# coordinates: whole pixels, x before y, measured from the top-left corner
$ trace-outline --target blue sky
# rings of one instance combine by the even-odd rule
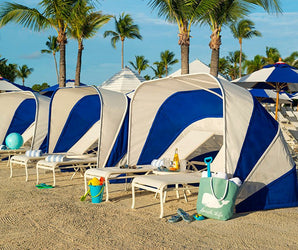
[[[157,16],[157,11],[153,11],[147,6],[148,0],[101,0],[96,9],[102,10],[104,14],[110,14],[118,16],[122,12],[129,13],[139,26],[143,41],[129,39],[125,41],[124,63],[129,66],[129,61],[134,61],[136,55],[143,55],[149,60],[149,64],[160,60],[160,52],[167,50],[173,51],[180,62],[180,50],[177,37],[178,31],[176,25],[167,23]],[[50,85],[56,84],[56,76],[53,57],[48,54],[40,54],[41,49],[47,49],[45,44],[49,35],[57,35],[53,29],[40,32],[35,32],[15,24],[9,24],[0,29],[0,56],[8,59],[8,63],[15,63],[20,66],[24,64],[34,69],[33,73],[25,80],[25,85],[30,86],[46,82]],[[260,8],[255,8],[248,18],[255,22],[255,28],[262,33],[262,37],[243,41],[243,50],[250,60],[257,54],[265,55],[266,46],[278,48],[283,58],[288,56],[294,51],[298,51],[298,0],[281,0],[282,4],[283,14],[275,15],[269,15]],[[121,69],[121,43],[117,44],[117,50],[112,47],[109,38],[102,38],[105,30],[114,30],[114,20],[110,20],[97,34],[94,38],[84,41],[83,61],[81,77],[81,83],[99,85]],[[206,26],[193,26],[191,30],[190,62],[198,58],[206,64],[210,63],[211,50],[209,49],[210,29]],[[74,79],[77,53],[77,42],[69,39],[66,50],[67,74],[67,79]],[[222,30],[222,43],[220,57],[227,56],[229,52],[239,49],[238,41],[234,39],[228,28]],[[10,1],[17,2],[32,7],[36,7],[40,0]],[[153,71],[149,69],[141,73],[153,76]],[[180,68],[180,63],[172,67],[171,73]],[[21,78],[15,81],[21,85]],[[5,1],[0,0],[0,4]]]

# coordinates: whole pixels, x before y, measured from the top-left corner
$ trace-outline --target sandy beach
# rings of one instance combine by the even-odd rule
[[[181,208],[191,214],[196,213],[196,204],[197,192],[191,195],[187,204],[184,199],[176,200],[174,192],[170,192],[165,207],[165,218],[161,219],[158,218],[160,210],[159,202],[152,193],[138,192],[136,198],[136,209],[131,209],[131,191],[124,191],[123,184],[112,184],[111,201],[98,204],[92,204],[89,196],[84,202],[79,201],[84,192],[83,178],[78,174],[70,181],[71,173],[57,173],[57,186],[52,189],[39,189],[35,187],[36,177],[32,168],[30,172],[29,181],[25,183],[24,169],[20,168],[14,171],[15,178],[9,179],[9,168],[2,163],[0,167],[0,235],[0,249],[143,249],[298,249],[298,208],[289,208],[238,214],[228,221],[220,221],[209,219],[188,223],[183,221],[173,224],[168,223],[167,219],[176,212],[177,208]],[[52,184],[52,173],[41,174],[41,182]]]

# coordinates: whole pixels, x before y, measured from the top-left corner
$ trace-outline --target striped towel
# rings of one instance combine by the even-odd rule
[[[42,155],[42,151],[40,150],[30,150],[26,151],[25,155],[28,157],[40,157]]]
[[[0,145],[0,150],[6,150],[7,148],[7,146],[5,145]]]
[[[57,154],[58,155],[50,155],[45,158],[45,161],[50,162],[63,162],[65,157],[65,155],[61,155]]]

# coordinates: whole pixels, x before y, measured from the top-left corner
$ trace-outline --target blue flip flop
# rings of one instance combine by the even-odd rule
[[[193,217],[191,216],[183,210],[180,208],[179,207],[177,211],[178,215],[179,215],[181,216],[183,220],[189,223],[193,221]]]
[[[49,189],[54,187],[52,185],[48,185],[44,183],[42,183],[35,186],[39,189]]]
[[[167,220],[169,221],[167,222],[174,223],[178,222],[182,220],[182,217],[181,216],[177,214],[177,215],[171,216],[171,218]]]

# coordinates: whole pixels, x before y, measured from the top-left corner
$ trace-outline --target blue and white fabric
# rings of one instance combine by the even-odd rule
[[[42,150],[27,150],[25,153],[26,156],[29,157],[38,157],[42,156]]]
[[[6,150],[7,148],[7,146],[2,144],[1,146],[0,144],[0,150]]]
[[[236,211],[240,212],[298,206],[298,188],[295,163],[290,155],[279,125],[252,95],[249,91],[227,81],[216,78],[208,74],[192,74],[155,80],[142,83],[136,90],[131,101],[128,148],[128,165],[151,164],[154,159],[172,158],[177,147],[180,158],[190,161],[215,153],[216,157],[211,165],[211,172],[225,172],[229,178],[238,177],[242,183],[236,205]]]
[[[50,162],[62,162],[64,161],[66,157],[65,155],[57,154],[55,155],[48,155],[45,159],[45,161]]]

